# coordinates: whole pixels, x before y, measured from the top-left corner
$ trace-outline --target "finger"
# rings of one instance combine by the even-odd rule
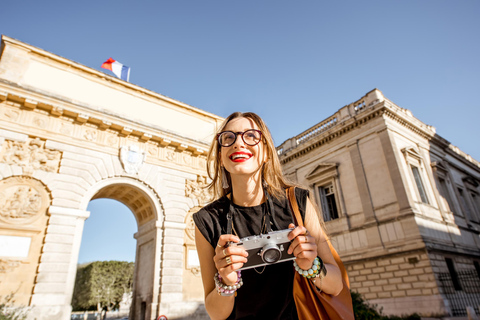
[[[316,244],[304,243],[305,244],[298,245],[293,251],[294,256],[298,258],[306,258],[310,259],[311,258],[313,262],[313,260],[317,255],[316,248],[317,250]]]
[[[217,244],[217,248],[226,247],[226,244],[230,242],[239,242],[239,238],[236,236],[232,234],[225,234],[220,236],[218,241]]]
[[[221,259],[227,256],[232,255],[237,255],[245,257],[248,257],[248,252],[242,247],[234,246],[230,246],[226,248],[218,248],[214,251],[216,251],[216,256],[218,256],[218,259]]]
[[[220,275],[225,279],[229,277],[232,273],[236,273],[236,271],[243,267],[244,263],[233,263],[230,265],[226,266],[217,269]]]
[[[231,242],[239,242],[239,238],[236,236],[229,234],[225,235],[220,236],[220,237],[215,248],[215,254],[218,255],[223,253],[228,247],[226,245]],[[224,254],[224,256],[229,254],[225,251],[228,254]]]
[[[305,227],[297,226],[290,232],[288,236],[289,240],[291,240],[295,238],[300,235],[305,235],[307,230]]]
[[[239,256],[227,256],[227,257],[219,261],[217,265],[216,264],[217,270],[225,272],[227,274],[242,267],[245,262],[246,264],[247,260],[247,259],[243,257]],[[234,268],[230,268],[230,266],[234,266]]]
[[[315,244],[314,238],[303,234],[304,235],[298,235],[292,242],[287,252],[290,254],[296,249],[299,245],[307,243]]]

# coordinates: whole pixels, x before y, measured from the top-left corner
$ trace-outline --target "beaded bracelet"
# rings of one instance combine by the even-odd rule
[[[315,286],[316,286],[317,290],[321,291],[321,287],[323,278],[327,275],[327,270],[322,260],[317,256],[314,260],[312,267],[308,270],[304,270],[299,267],[295,260],[293,262],[295,269],[298,273],[304,277],[311,279]],[[318,287],[316,284],[316,280],[320,278],[320,283]]]
[[[320,258],[317,256],[314,260],[311,268],[307,270],[304,270],[299,267],[295,260],[294,261],[293,263],[296,271],[301,275],[307,278],[311,278],[316,277],[320,270],[323,266],[323,261],[321,262]],[[322,266],[319,265],[322,264]]]
[[[222,296],[230,296],[234,295],[239,288],[243,285],[243,282],[240,271],[237,271],[237,280],[234,285],[225,285],[222,281],[222,279],[218,272],[215,274],[214,279],[217,291],[218,294]]]

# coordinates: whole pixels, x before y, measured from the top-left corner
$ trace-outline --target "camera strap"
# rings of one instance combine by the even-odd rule
[[[272,226],[275,222],[274,215],[274,209],[273,202],[272,198],[265,188],[264,190],[265,192],[265,196],[267,200],[267,208],[264,218],[265,216],[265,220],[266,228],[268,233],[272,231]],[[279,230],[278,226],[276,226],[276,229]]]
[[[232,201],[227,197],[226,196],[228,203],[228,209],[226,217],[227,217],[227,225],[226,234],[232,234],[233,217],[233,213],[234,207],[233,209]]]
[[[276,230],[280,230],[277,224],[275,223],[273,202],[272,198],[269,193],[265,189],[265,197],[267,200],[267,208],[263,214],[262,221],[265,226],[265,230],[268,232],[272,232],[272,225],[275,225]],[[227,221],[227,230],[226,234],[232,234],[233,224],[233,212],[235,212],[235,208],[233,206],[232,200],[226,197],[228,202]],[[261,224],[260,231],[264,229]]]
[[[261,232],[265,227],[266,232],[268,233],[272,232],[272,225],[275,224],[276,229],[279,230],[278,226],[275,223],[275,219],[273,218],[274,210],[273,200],[267,191],[265,190],[266,203],[267,207],[263,215],[261,224],[260,228]],[[228,209],[226,217],[227,217],[227,225],[226,234],[232,234],[233,224],[233,213],[235,209],[233,205],[232,200],[227,197],[228,203]]]

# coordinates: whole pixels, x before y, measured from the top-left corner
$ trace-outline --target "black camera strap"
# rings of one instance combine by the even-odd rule
[[[272,232],[272,225],[275,225],[276,229],[279,230],[278,225],[276,225],[274,217],[274,208],[273,201],[269,193],[264,189],[267,205],[267,207],[263,215],[262,219],[262,223],[264,224],[266,232],[268,233]],[[233,201],[227,197],[228,205],[228,209],[226,217],[227,217],[227,225],[226,234],[232,234],[233,224],[233,214],[236,210],[233,205]],[[260,230],[264,230],[263,225],[261,225]]]

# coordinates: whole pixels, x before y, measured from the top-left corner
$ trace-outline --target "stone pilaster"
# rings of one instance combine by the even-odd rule
[[[373,210],[373,206],[367,180],[365,175],[362,161],[360,151],[358,147],[357,142],[348,146],[352,163],[354,170],[355,178],[360,196],[362,206],[362,210],[365,218],[365,223],[370,223],[375,221],[375,214]]]
[[[176,302],[181,302],[183,299],[182,287],[183,261],[183,252],[184,236],[186,225],[185,223],[172,222],[166,221],[164,225],[164,234],[163,241],[164,245],[161,274],[161,285],[159,302],[160,300],[160,313],[165,314],[169,312],[174,312],[171,308]]]
[[[32,312],[29,319],[51,319],[66,320],[70,318],[71,306],[71,302],[75,279],[79,252],[85,219],[89,217],[89,212],[80,210],[51,206],[49,209],[50,217],[37,275],[31,302]]]

